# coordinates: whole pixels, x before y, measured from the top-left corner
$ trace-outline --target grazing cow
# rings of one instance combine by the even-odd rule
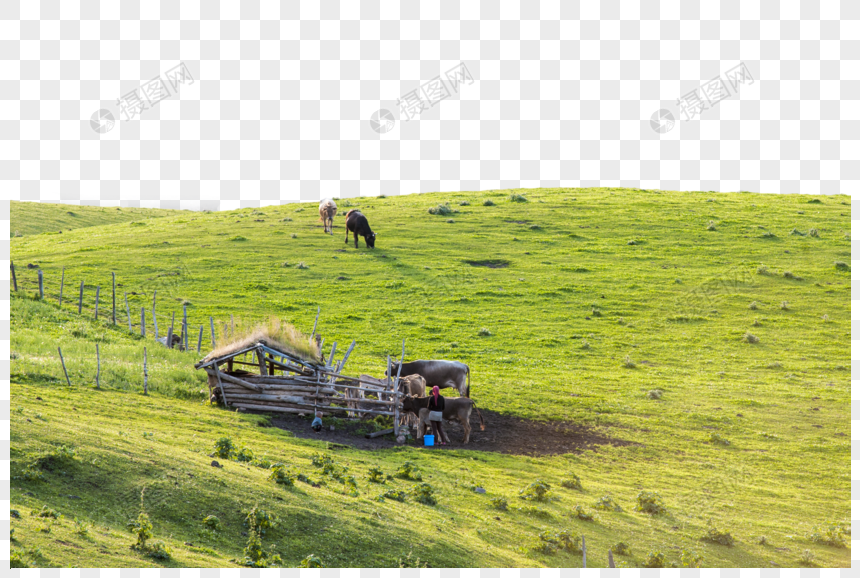
[[[423,397],[426,393],[426,379],[417,374],[400,377],[400,384],[399,391],[407,396]],[[400,422],[411,428],[417,427],[418,422],[417,415],[405,411]]]
[[[400,373],[408,375],[415,374],[421,375],[426,381],[426,387],[438,386],[442,389],[450,387],[456,389],[462,397],[470,397],[470,371],[468,365],[458,361],[440,360],[416,360],[416,361],[404,363]],[[391,375],[397,375],[399,362],[391,362]]]
[[[324,224],[324,232],[326,232],[333,235],[333,218],[337,212],[337,206],[331,198],[326,198],[320,202],[319,209],[320,219]]]
[[[365,216],[358,209],[350,209],[346,215],[346,234],[345,243],[348,243],[349,233],[352,232],[354,236],[355,248],[358,249],[358,236],[360,235],[364,237],[367,247],[373,249],[375,244],[376,233],[372,232]]]
[[[459,420],[464,430],[463,444],[468,444],[471,428],[469,421],[472,409],[476,411],[480,420],[481,431],[485,430],[485,425],[481,413],[472,399],[463,397],[446,397],[443,415],[443,420]],[[429,422],[429,397],[408,397],[403,400],[403,411],[417,414],[419,418],[416,439],[422,439]],[[444,441],[449,441],[447,435],[443,430]]]

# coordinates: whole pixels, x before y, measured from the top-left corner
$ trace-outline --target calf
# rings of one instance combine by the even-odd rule
[[[417,374],[400,377],[400,384],[399,391],[407,396],[423,397],[426,393],[426,379]],[[417,415],[410,413],[404,413],[402,417],[401,423],[405,423],[408,427],[413,428],[417,426],[418,422]]]
[[[346,234],[345,243],[348,243],[349,233],[352,232],[354,236],[355,248],[358,249],[358,236],[361,235],[364,239],[368,248],[374,248],[376,235],[370,228],[366,218],[358,209],[350,209],[346,215]]]
[[[481,431],[486,428],[481,414],[474,401],[464,397],[452,398],[446,397],[443,413],[443,419],[448,420],[458,419],[462,425],[464,430],[463,444],[468,444],[471,428],[469,421],[472,409],[476,411],[480,420]],[[403,400],[403,411],[416,414],[420,418],[416,434],[418,439],[422,439],[428,423],[429,413],[429,397],[408,397]],[[443,437],[447,438],[447,434],[443,431]]]
[[[333,218],[337,212],[337,206],[333,200],[328,198],[321,201],[319,207],[320,221],[324,222],[324,232],[326,232],[333,235]]]

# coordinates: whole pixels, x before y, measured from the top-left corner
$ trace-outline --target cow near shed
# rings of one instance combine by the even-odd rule
[[[463,444],[468,444],[471,430],[469,422],[473,407],[479,416],[481,431],[485,429],[483,418],[474,401],[469,398],[461,397],[452,398],[446,397],[443,413],[443,420],[450,420],[457,419],[461,424],[464,430]],[[403,411],[418,414],[419,420],[416,435],[416,439],[422,439],[429,422],[429,411],[428,406],[430,397],[406,397],[403,401]],[[442,430],[445,441],[449,441],[446,433]]]
[[[438,386],[441,390],[449,387],[458,391],[459,395],[463,397],[470,397],[470,370],[468,365],[459,361],[441,360],[418,360],[410,362],[403,363],[399,374],[404,375],[418,374],[426,380],[426,387]],[[392,361],[391,368],[392,375],[397,375],[400,364]]]

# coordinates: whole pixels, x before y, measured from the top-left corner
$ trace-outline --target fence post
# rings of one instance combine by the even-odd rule
[[[18,291],[16,274],[15,271],[14,262],[10,261],[10,266],[13,284],[13,289],[16,293]]]
[[[172,349],[173,345],[173,328],[169,326],[167,333],[166,339],[166,343],[168,348]]]
[[[199,337],[198,335],[197,353],[199,354],[201,349],[202,341],[203,330],[203,326],[200,326]]]
[[[99,347],[98,343],[96,343],[97,365],[97,371],[95,383],[96,387],[96,389],[100,389],[100,385],[99,381],[100,375],[100,356]]]
[[[62,299],[64,284],[64,273],[65,269],[63,266],[61,277],[61,284],[60,288],[58,305],[61,307],[62,305]]]
[[[395,393],[393,398],[394,404],[394,433],[396,439],[399,435],[399,408],[398,404],[399,400],[399,388],[400,382],[399,382],[402,366],[405,356],[405,337],[402,342],[402,350],[401,361],[399,365],[393,388]],[[389,358],[389,372],[390,370],[390,356]],[[441,426],[440,431],[441,433]]]
[[[610,549],[608,552],[608,558],[609,568],[616,568],[612,552]]]
[[[582,566],[583,568],[587,568],[586,555],[586,544],[585,537],[583,534],[582,539]]]
[[[82,308],[82,303],[84,288],[84,281],[82,280],[80,285],[79,300],[78,313],[81,314]]]
[[[112,272],[112,321],[113,325],[116,325],[116,289],[115,272]]]
[[[98,320],[98,310],[99,300],[100,286],[97,286],[96,290],[95,305],[95,319]]]
[[[230,315],[231,321],[230,337],[232,341],[232,339],[234,334],[234,320],[232,312]]]
[[[184,351],[188,351],[188,336],[187,313],[187,305],[183,303],[183,345]]]
[[[214,322],[212,316],[210,316],[210,320],[211,340],[211,344],[213,351],[216,347],[215,335],[214,326]]]
[[[130,310],[127,297],[127,292],[124,292],[125,303],[127,311],[128,327],[129,332],[132,332],[132,323],[130,314]]]
[[[156,309],[156,302],[157,290],[154,290],[153,295],[152,313],[154,326],[155,336],[156,340],[159,338],[159,334],[157,322]]]
[[[70,379],[69,378],[64,361],[60,347],[58,347],[58,351],[61,361],[62,366],[68,385],[71,387]]]
[[[148,395],[148,384],[147,361],[147,349],[148,348],[144,347],[144,359],[143,363],[144,383],[144,395]]]
[[[320,308],[318,305],[318,311],[315,320],[313,328],[311,335],[311,338],[313,338],[315,334],[320,313]]]
[[[43,272],[40,268],[37,273],[38,279],[38,283],[39,289],[40,299],[44,299],[43,275]]]
[[[145,308],[141,306],[141,336],[145,336]]]

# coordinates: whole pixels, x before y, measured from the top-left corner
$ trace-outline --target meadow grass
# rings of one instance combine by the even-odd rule
[[[410,551],[434,566],[576,566],[576,553],[541,554],[528,548],[543,530],[586,532],[590,566],[605,566],[604,551],[621,540],[632,546],[627,565],[643,564],[653,548],[680,564],[681,549],[695,549],[707,567],[793,565],[806,548],[821,566],[846,566],[850,550],[813,543],[807,538],[814,526],[849,519],[850,465],[850,270],[833,264],[850,260],[848,197],[821,197],[814,206],[801,196],[664,192],[614,189],[539,189],[353,199],[339,204],[362,208],[378,236],[376,250],[355,249],[323,233],[310,205],[189,214],[75,230],[58,237],[45,234],[12,239],[12,260],[37,264],[45,271],[47,291],[56,296],[61,266],[73,288],[85,278],[90,315],[94,285],[108,286],[112,270],[134,308],[149,307],[156,288],[161,312],[175,312],[186,303],[191,326],[206,325],[212,314],[220,341],[231,313],[247,327],[274,314],[309,334],[318,304],[322,310],[318,331],[342,352],[353,337],[358,341],[346,371],[382,376],[386,354],[399,355],[401,338],[407,338],[407,358],[455,358],[471,365],[471,392],[480,406],[529,419],[573,421],[634,445],[594,447],[581,452],[545,457],[513,456],[463,449],[438,454],[411,448],[365,452],[344,447],[335,453],[358,479],[359,498],[349,498],[327,486],[276,487],[263,469],[244,465],[209,466],[213,443],[224,436],[314,475],[308,456],[325,445],[256,425],[263,417],[238,414],[204,404],[205,378],[190,367],[201,356],[156,347],[152,340],[128,335],[122,311],[119,328],[76,316],[77,304],[34,301],[34,273],[18,270],[20,292],[12,301],[12,507],[28,514],[13,522],[17,548],[31,564],[75,565],[86,558],[108,566],[156,563],[127,549],[132,540],[123,525],[138,514],[140,488],[173,487],[164,505],[149,512],[156,536],[173,546],[175,565],[220,565],[242,555],[240,509],[260,504],[297,525],[271,536],[288,566],[314,553],[330,566],[393,566]],[[392,473],[408,459],[432,473],[438,506],[372,500],[381,492],[364,478],[363,467]],[[32,455],[66,444],[80,453],[66,470],[45,471],[46,483],[21,478]],[[540,479],[551,484],[555,500],[535,505],[517,498],[519,490]],[[658,492],[669,513],[651,517],[633,510],[639,491]],[[625,512],[601,512],[589,523],[572,513],[578,504],[589,510],[609,494]],[[45,503],[66,515],[47,534],[28,513]],[[201,543],[198,521],[217,514],[229,529]],[[140,396],[142,346],[149,348],[152,396]],[[732,532],[733,548],[701,541],[713,524]],[[74,539],[72,516],[93,520],[92,542]],[[95,342],[102,351],[102,391],[92,391]],[[455,224],[427,210],[446,203],[460,208]],[[74,385],[65,387],[55,346],[61,345]],[[582,479],[583,492],[559,486],[572,472]],[[508,512],[492,509],[491,498],[507,498]],[[819,236],[789,235],[791,229],[819,231]],[[756,344],[743,340],[755,321]],[[476,483],[488,489],[486,496],[467,489]],[[779,233],[762,239],[761,228]]]
[[[58,234],[75,229],[148,219],[190,213],[186,211],[124,207],[104,207],[80,205],[70,205],[34,202],[10,201],[10,215],[13,226],[10,231],[11,237],[41,234]]]

